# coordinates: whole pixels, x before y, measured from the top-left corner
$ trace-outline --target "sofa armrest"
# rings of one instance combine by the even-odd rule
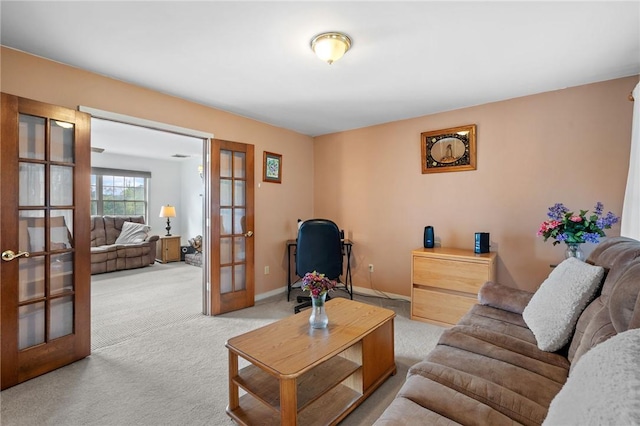
[[[478,295],[478,300],[481,305],[486,305],[521,315],[533,295],[533,293],[509,287],[488,280],[480,289]]]
[[[159,241],[159,236],[157,235],[149,235],[145,241],[145,242],[149,243],[150,248],[149,259],[149,264],[153,264],[155,263],[156,251],[156,246],[158,239]]]

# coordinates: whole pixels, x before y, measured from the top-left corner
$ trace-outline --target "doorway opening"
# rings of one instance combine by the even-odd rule
[[[170,233],[172,245],[179,239],[180,251],[180,263],[184,264],[183,260],[196,236],[202,236],[200,260],[201,264],[193,263],[191,267],[200,270],[202,314],[210,315],[210,298],[209,294],[210,268],[206,254],[210,247],[209,234],[209,158],[211,134],[81,106],[79,110],[91,114],[92,168],[139,171],[145,173],[148,178],[144,196],[144,221],[152,228],[149,234],[164,237]],[[172,218],[161,217],[161,208],[168,204],[174,207],[176,214]],[[137,271],[142,274],[146,269],[150,270],[155,266],[171,266],[169,262],[164,264],[156,262]],[[121,196],[122,191],[115,187],[108,191],[110,196]],[[121,214],[123,206],[117,211],[101,210]]]

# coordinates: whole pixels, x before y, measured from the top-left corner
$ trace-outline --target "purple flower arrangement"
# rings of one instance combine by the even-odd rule
[[[315,271],[310,273],[306,273],[302,280],[301,290],[306,291],[310,291],[312,297],[317,297],[321,296],[329,291],[334,289],[337,285],[336,281],[326,278],[324,274],[319,274]]]
[[[594,243],[598,243],[601,237],[605,236],[604,229],[609,229],[620,220],[612,211],[603,216],[603,203],[597,202],[593,213],[587,218],[588,210],[580,210],[580,214],[576,214],[561,203],[557,203],[548,209],[548,219],[541,224],[537,234],[539,236],[543,236],[545,243],[549,237],[555,239],[553,246],[562,242],[569,244],[579,244],[587,242]]]

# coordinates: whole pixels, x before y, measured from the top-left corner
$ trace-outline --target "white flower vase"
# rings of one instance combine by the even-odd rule
[[[309,318],[309,322],[312,328],[319,329],[326,328],[328,324],[328,317],[325,309],[326,293],[325,293],[317,297],[312,296],[311,298],[312,306],[311,310],[311,314]]]

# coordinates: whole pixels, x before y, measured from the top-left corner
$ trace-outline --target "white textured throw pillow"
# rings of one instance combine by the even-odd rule
[[[574,258],[569,258],[560,263],[550,274],[533,296],[523,312],[523,319],[534,335],[539,349],[551,352],[561,349],[569,340],[580,315],[597,290],[604,275],[604,268],[597,266],[591,265]]]
[[[151,227],[147,225],[127,221],[123,223],[122,230],[115,242],[117,244],[130,244],[143,242],[147,237],[147,235]]]
[[[552,401],[546,418],[543,425],[550,426],[560,425],[564,426],[605,425],[640,425],[640,419],[640,348],[640,329],[632,329],[619,334],[594,347],[581,357],[573,369],[566,383]]]

